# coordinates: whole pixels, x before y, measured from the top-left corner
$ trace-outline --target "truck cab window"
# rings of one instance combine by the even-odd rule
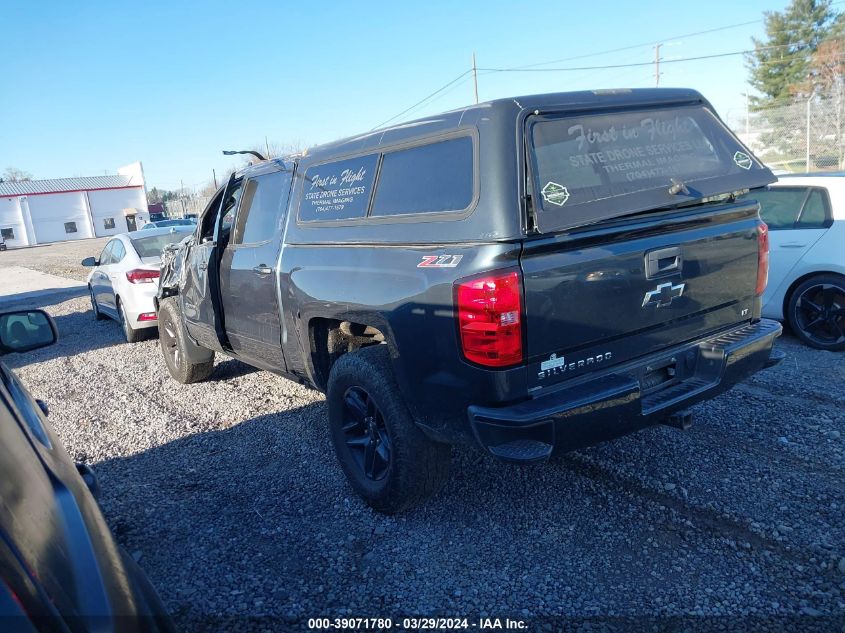
[[[276,229],[281,211],[283,206],[282,195],[285,185],[290,183],[290,174],[282,171],[251,178],[244,188],[243,197],[234,227],[232,237],[232,244],[252,244],[264,242],[271,239]]]
[[[215,224],[220,204],[225,188],[224,186],[215,195],[204,211],[201,217],[201,226],[200,237],[201,241],[213,238]]]
[[[242,186],[243,182],[242,180],[235,183],[225,199],[220,212],[222,216],[220,231],[220,242],[225,245],[228,242],[231,229],[234,222],[235,214],[237,210],[238,204],[242,194]]]

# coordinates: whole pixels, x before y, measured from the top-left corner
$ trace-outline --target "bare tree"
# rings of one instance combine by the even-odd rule
[[[33,175],[15,167],[7,167],[0,178],[0,182],[21,182],[33,180]]]

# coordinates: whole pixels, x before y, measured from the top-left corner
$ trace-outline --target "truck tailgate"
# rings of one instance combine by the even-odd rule
[[[525,297],[525,356],[529,369],[529,387],[539,388],[606,366],[658,351],[752,319],[758,266],[757,207],[753,201],[714,206],[708,205],[686,211],[628,218],[625,223],[527,240],[521,258]]]

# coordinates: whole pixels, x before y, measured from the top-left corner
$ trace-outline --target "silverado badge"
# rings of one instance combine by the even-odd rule
[[[675,298],[681,297],[685,288],[685,283],[674,285],[670,282],[660,284],[653,290],[646,292],[641,307],[644,308],[649,305],[654,305],[659,308],[669,306]]]

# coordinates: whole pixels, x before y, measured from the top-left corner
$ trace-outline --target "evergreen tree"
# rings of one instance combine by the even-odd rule
[[[831,9],[831,0],[793,0],[783,12],[764,12],[766,36],[764,40],[753,39],[755,51],[747,56],[746,62],[750,72],[750,84],[761,96],[754,98],[755,109],[789,103],[796,97],[806,97],[801,88],[807,86],[811,71],[811,59],[822,41],[831,36],[831,31],[842,32],[842,18]]]

